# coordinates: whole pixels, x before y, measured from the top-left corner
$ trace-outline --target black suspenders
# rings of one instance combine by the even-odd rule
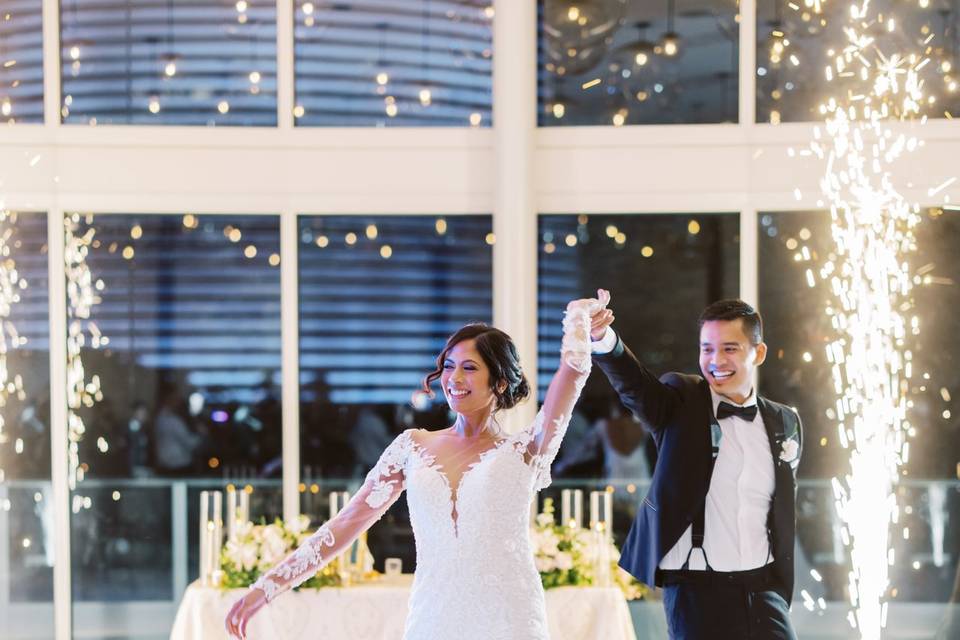
[[[706,492],[691,524],[691,547],[680,570],[689,570],[689,562],[694,549],[699,549],[704,559],[706,570],[713,571],[703,547],[705,524]],[[709,478],[712,478],[714,467],[719,453],[720,435],[720,426],[714,417],[711,427],[711,437],[712,441],[711,458],[709,469]],[[708,492],[709,490],[709,479],[708,481]]]
[[[689,561],[694,550],[699,549],[704,559],[706,570],[713,571],[703,547],[705,524],[706,493],[691,523],[691,547],[680,570],[689,570]],[[711,458],[709,470],[709,475],[711,479],[719,452],[720,436],[720,425],[715,419],[711,426],[712,441]],[[767,526],[768,539],[771,538],[771,525],[773,509],[771,503]],[[771,558],[773,546],[771,539],[768,545],[768,552],[767,561]]]

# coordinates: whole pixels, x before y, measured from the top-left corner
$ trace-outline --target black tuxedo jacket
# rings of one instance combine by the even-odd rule
[[[676,543],[701,508],[710,484],[714,441],[719,438],[720,430],[715,418],[709,386],[703,377],[670,372],[659,379],[646,369],[619,339],[612,353],[594,356],[595,361],[605,373],[625,406],[635,414],[652,433],[657,446],[658,456],[649,491],[641,503],[623,548],[619,565],[647,585],[658,584],[657,568],[661,560]],[[796,411],[758,396],[758,406],[768,435],[775,468],[775,490],[767,522],[776,578],[775,589],[789,605],[792,599],[794,580],[794,561],[796,470],[802,445],[801,423]],[[796,442],[796,456],[782,455],[787,439]]]

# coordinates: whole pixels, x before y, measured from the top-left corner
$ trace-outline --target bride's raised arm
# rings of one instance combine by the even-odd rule
[[[361,533],[378,521],[404,490],[406,485],[404,465],[413,443],[408,431],[404,431],[388,446],[373,469],[369,472],[362,486],[339,514],[324,524],[296,550],[283,561],[260,577],[245,596],[234,604],[226,619],[226,628],[231,637],[245,638],[247,621],[261,608],[283,592],[302,584],[352,544]]]
[[[601,289],[598,299],[592,298],[571,301],[567,306],[563,320],[563,335],[561,347],[561,362],[549,385],[545,399],[534,423],[522,432],[521,438],[525,440],[528,455],[536,471],[535,488],[539,490],[551,484],[550,467],[558,451],[571,417],[572,412],[591,369],[591,319],[598,316],[604,309],[609,299],[609,294]]]

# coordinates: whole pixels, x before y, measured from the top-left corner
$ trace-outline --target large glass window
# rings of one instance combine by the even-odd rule
[[[302,510],[316,521],[327,518],[326,491],[356,487],[387,446],[404,428],[443,428],[452,423],[440,389],[432,400],[414,395],[449,335],[470,321],[492,322],[492,219],[488,216],[300,216],[299,285],[300,323]],[[401,500],[371,532],[370,543],[377,561],[389,556],[403,557],[408,570],[413,566],[412,536],[405,513],[405,500]]]
[[[490,126],[492,107],[492,28],[493,7],[491,0],[415,0],[387,3],[370,0],[350,0],[334,3],[297,0],[295,20],[296,98],[295,116],[299,125],[342,126]]]
[[[896,561],[890,579],[898,590],[898,601],[946,601],[953,590],[960,548],[952,520],[960,501],[956,487],[925,480],[956,479],[960,457],[960,423],[954,403],[960,392],[960,376],[957,372],[957,355],[960,351],[960,327],[954,314],[941,312],[960,306],[960,261],[955,250],[960,240],[960,213],[935,209],[923,212],[923,220],[916,230],[917,252],[906,257],[917,275],[914,293],[916,314],[921,318],[920,333],[910,339],[915,373],[909,392],[912,404],[908,416],[918,434],[912,439],[900,495],[901,525],[909,529],[909,538],[895,537]],[[809,287],[806,272],[826,261],[833,251],[829,211],[761,213],[759,216],[760,307],[765,316],[765,335],[771,353],[761,371],[764,394],[798,408],[805,425],[805,452],[799,473],[807,478],[825,478],[846,473],[849,451],[841,446],[837,434],[836,393],[824,345],[834,334],[826,308],[828,292],[823,286]],[[829,484],[812,484],[802,489],[798,506],[798,537],[810,562],[824,577],[829,599],[844,599],[847,571]]]
[[[825,68],[832,65],[832,52],[842,50],[849,40],[844,30],[849,24],[850,6],[844,3],[824,2],[793,2],[782,0],[757,0],[756,56],[757,122],[813,121],[824,119],[818,108],[829,91],[836,97],[847,94],[837,68],[832,70],[838,79],[828,84]],[[925,84],[923,88],[928,100],[932,96],[934,100],[922,106],[929,117],[948,117],[960,112],[959,74],[958,6],[949,0],[926,0],[916,3],[874,0],[869,5],[871,20],[874,16],[883,24],[865,27],[862,32],[876,39],[876,46],[887,56],[899,51],[904,56],[930,57],[919,72]]]
[[[50,416],[47,241],[46,214],[0,211],[0,331],[0,505],[0,636],[13,636],[15,631],[24,632],[30,637],[51,637],[53,633],[53,596],[54,533],[52,487],[50,480]]]
[[[70,214],[66,217],[71,441],[70,472],[77,485],[71,493],[72,574],[77,633],[93,632],[104,623],[84,602],[177,601],[188,579],[197,574],[197,493],[204,488],[223,490],[228,482],[252,485],[251,516],[272,518],[280,514],[281,428],[278,384],[280,376],[280,309],[279,220],[277,216],[111,215]],[[162,633],[173,620],[163,620]]]
[[[595,296],[597,287],[610,290],[616,319],[613,327],[640,360],[658,375],[671,371],[697,373],[697,318],[704,307],[712,301],[739,295],[739,218],[737,214],[712,213],[704,214],[578,215],[543,215],[539,216],[538,263],[539,389],[541,399],[558,364],[562,313],[569,299]],[[557,484],[609,483],[614,491],[616,537],[622,541],[635,514],[639,487],[649,478],[657,457],[654,444],[641,425],[625,411],[603,373],[597,367],[588,380],[552,471]]]
[[[538,121],[541,126],[736,122],[738,115],[739,39],[737,3],[724,0],[607,0],[588,2],[565,0],[541,0],[539,39],[539,100]]]
[[[8,0],[0,4],[0,122],[8,123],[19,122],[43,122],[43,60],[41,3],[34,0]]]
[[[276,59],[276,3],[271,0],[240,0],[236,2],[217,2],[213,0],[118,1],[62,0],[61,9],[62,118],[65,123],[216,125],[275,125],[277,120]]]

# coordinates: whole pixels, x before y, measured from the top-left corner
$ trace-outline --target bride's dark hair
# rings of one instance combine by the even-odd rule
[[[451,349],[460,342],[472,339],[490,373],[490,387],[497,400],[496,409],[508,409],[515,406],[529,395],[530,388],[521,368],[517,349],[511,338],[503,331],[484,323],[471,323],[464,326],[450,336],[436,360],[436,368],[423,379],[422,390],[433,398],[434,394],[430,387],[433,382],[441,377],[445,361]]]

